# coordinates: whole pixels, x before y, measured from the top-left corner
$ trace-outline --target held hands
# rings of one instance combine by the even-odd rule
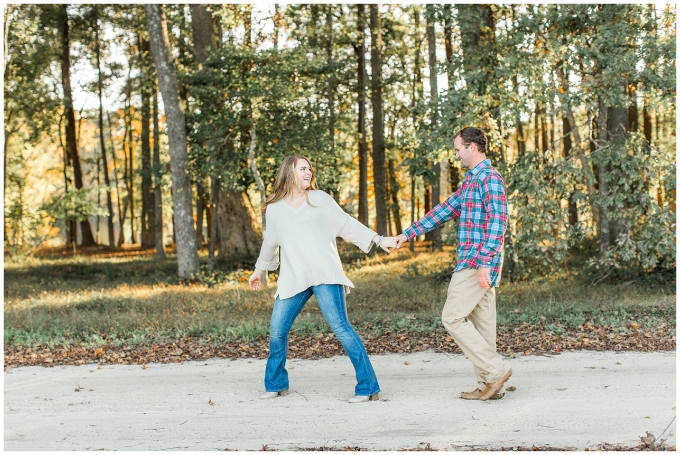
[[[385,251],[390,254],[392,253],[392,249],[398,249],[408,240],[404,234],[400,234],[399,236],[393,237],[386,237],[388,236],[383,237],[379,244],[380,247]],[[380,236],[376,235],[374,239],[376,243],[380,240]]]
[[[262,283],[261,279],[263,271],[256,269],[255,270],[251,276],[250,276],[248,281],[251,289],[254,290],[258,290],[260,287]]]
[[[377,245],[379,241],[379,247],[385,251],[390,254],[392,253],[392,248],[397,248],[397,244],[395,238],[391,237],[376,235],[373,240]],[[382,241],[381,239],[382,236]]]
[[[395,237],[394,238],[397,243],[396,248],[401,248],[402,245],[408,241],[407,237],[402,233]]]

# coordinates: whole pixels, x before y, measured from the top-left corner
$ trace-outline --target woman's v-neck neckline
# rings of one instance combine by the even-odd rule
[[[282,201],[286,208],[293,212],[294,213],[298,213],[304,206],[308,205],[305,200],[298,207],[295,207],[291,205],[284,199],[282,199]]]

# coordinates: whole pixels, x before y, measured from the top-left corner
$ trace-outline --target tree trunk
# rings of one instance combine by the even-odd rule
[[[165,255],[163,238],[163,226],[161,180],[160,147],[160,134],[158,118],[158,100],[156,87],[154,83],[153,94],[153,148],[154,204],[154,241],[156,252],[156,258],[161,259],[165,259]]]
[[[486,4],[458,4],[457,8],[459,13],[458,18],[461,36],[461,46],[466,69],[465,76],[468,89],[480,95],[485,94],[487,85],[492,83],[491,79],[496,58],[493,49],[495,38],[495,25],[490,5]]]
[[[625,143],[628,137],[628,124],[629,126],[628,110],[625,105],[620,104],[608,107],[607,122],[608,138],[611,144],[618,145]],[[620,234],[628,232],[628,227],[625,221],[621,219],[615,219],[610,221],[609,232],[609,240],[611,244],[615,244]],[[623,80],[620,84],[620,90],[625,94],[627,91],[627,84]],[[611,153],[622,153],[615,149]]]
[[[59,117],[58,134],[58,138],[63,154],[63,166],[64,188],[64,193],[68,192],[69,186],[72,182],[70,177],[68,174],[69,163],[68,158],[68,151],[63,141],[61,131],[63,115]],[[71,220],[64,220],[67,227],[66,247],[69,248],[75,245],[76,239],[75,223]],[[5,231],[5,236],[7,235]]]
[[[213,24],[214,20],[212,14],[205,5],[190,4],[192,20],[192,33],[194,44],[194,59],[197,72],[203,69],[203,63],[210,55],[210,51],[216,49],[216,45]],[[199,249],[204,242],[203,233],[204,216],[206,206],[205,202],[208,197],[200,175],[196,182],[196,241]]]
[[[256,133],[256,126],[251,112],[251,140],[250,142],[248,158],[252,174],[258,188],[260,199],[260,206],[263,208],[266,200],[265,193],[265,187],[260,175],[255,158],[255,152],[257,136]],[[266,229],[266,213],[261,210],[261,221],[262,233],[263,239]],[[265,270],[262,276],[262,284],[267,287],[268,272]]]
[[[398,194],[400,188],[396,179],[395,162],[393,159],[389,159],[387,165],[388,163],[387,172],[388,170],[391,203],[390,205],[391,217],[394,223],[395,230],[394,231],[395,235],[401,234],[403,230],[401,222],[401,218]]]
[[[230,190],[223,190],[219,193],[217,210],[219,247],[219,258],[226,260],[239,260],[258,256],[261,240],[257,232],[257,226],[254,221],[255,213],[245,192],[237,192]]]
[[[433,134],[436,127],[437,119],[438,92],[437,77],[436,44],[434,22],[434,5],[428,4],[426,7],[426,31],[428,46],[428,58],[430,91],[431,133]],[[434,207],[440,203],[440,191],[441,169],[440,162],[435,162],[431,168],[434,178],[432,185],[432,206]],[[441,232],[441,228],[437,227],[431,231],[432,240],[433,242],[432,246],[434,251],[442,251]]]
[[[630,104],[628,108],[628,132],[637,132],[639,128],[638,116],[637,97],[637,88],[634,82],[628,85],[628,93]]]
[[[566,158],[571,154],[572,145],[571,134],[571,127],[568,118],[564,115],[562,116],[563,136],[563,157]],[[574,199],[574,193],[570,192],[568,196],[568,221],[570,226],[575,226],[578,222],[578,215],[576,203]]]
[[[218,229],[218,215],[219,197],[220,193],[219,188],[219,180],[216,176],[211,179],[211,216],[212,220],[210,224],[210,237],[208,253],[208,268],[213,271],[215,259],[215,253],[217,245]]]
[[[518,156],[524,156],[526,152],[526,148],[525,135],[522,122],[521,117],[519,110],[517,110],[515,114],[515,122],[516,124],[517,138]],[[512,75],[512,80],[513,90],[516,96],[519,100],[519,93],[518,80],[516,75]]]
[[[129,195],[130,216],[131,238],[131,243],[136,245],[137,241],[135,231],[134,192],[135,188],[134,183],[135,168],[134,167],[134,157],[133,134],[133,123],[131,104],[131,92],[130,93],[130,98],[128,122],[129,122],[128,137],[129,164],[128,171],[129,187],[130,191]],[[129,89],[131,90],[131,84]]]
[[[421,49],[422,39],[420,36],[420,13],[418,6],[414,6],[413,10],[414,28],[414,40],[417,44],[415,51],[414,62],[411,105],[412,119],[413,124],[417,124],[418,120],[417,109],[417,101],[423,98],[423,90],[421,70]],[[412,225],[418,217],[418,211],[419,199],[416,193],[417,190],[415,173],[411,173],[411,217],[410,221]],[[415,248],[415,239],[411,239],[409,243],[409,251],[413,253]],[[418,152],[414,149],[412,158],[415,159]]]
[[[645,138],[650,145],[652,144],[652,120],[651,115],[648,109],[648,99],[646,96],[644,100],[643,113],[643,130]]]
[[[118,215],[119,229],[119,238],[116,242],[116,246],[122,244],[123,232],[123,220],[122,215],[120,194],[121,190],[119,185],[119,181],[117,172],[116,151],[115,145],[113,139],[113,131],[110,116],[107,111],[107,119],[109,132],[109,136],[112,153],[112,157],[113,171],[114,181],[116,188],[116,194]]]
[[[102,98],[103,96],[103,79],[100,64],[99,18],[98,5],[93,6],[95,15],[94,21],[95,43],[95,50],[98,78],[99,115],[99,127],[100,145],[104,179],[105,184],[108,188],[106,192],[107,204],[107,208],[109,212],[108,221],[108,241],[111,248],[115,247],[113,219],[113,209],[111,191],[111,185],[109,175],[106,148],[104,137],[103,106]]]
[[[448,66],[447,77],[449,90],[453,90],[455,83],[455,76],[451,67],[449,66],[453,64],[453,56],[452,35],[453,23],[452,18],[453,12],[450,4],[444,4],[444,21],[445,43],[445,53]],[[449,180],[451,185],[450,192],[455,192],[458,186],[458,169],[454,160],[448,160],[448,169],[450,178]]]
[[[191,186],[188,161],[185,119],[180,104],[179,95],[174,65],[171,58],[166,23],[161,6],[146,4],[145,9],[152,52],[165,108],[173,185],[173,200],[174,222],[177,240],[178,273],[180,277],[184,278],[198,271],[199,263],[192,213]]]
[[[123,200],[122,210],[120,217],[120,235],[118,241],[118,246],[121,246],[125,242],[124,233],[124,225],[126,220],[129,203],[132,196],[132,189],[130,188],[129,169],[128,149],[130,148],[128,141],[130,126],[129,118],[130,102],[130,67],[128,73],[128,78],[125,90],[126,97],[123,117],[125,126],[123,137],[122,148],[124,159],[123,180],[126,190],[126,195]]]
[[[274,45],[274,49],[278,51],[279,41],[279,33],[280,23],[282,16],[280,12],[280,8],[278,4],[274,4],[274,11],[275,13],[273,19],[274,30],[273,37]]]
[[[545,105],[541,102],[538,103],[539,109],[539,116],[542,146],[541,151],[543,152],[542,156],[545,163],[546,157],[546,153],[550,148],[550,144],[548,136],[548,132],[547,117]]]
[[[82,170],[77,148],[75,122],[75,116],[73,104],[70,75],[70,41],[67,8],[66,4],[59,5],[60,13],[60,26],[62,50],[61,59],[62,80],[64,95],[64,105],[66,120],[65,134],[69,160],[72,164],[74,181],[76,189],[82,189],[83,185]],[[81,230],[81,245],[85,246],[94,245],[95,242],[88,219],[80,222]]]
[[[327,53],[328,77],[327,83],[329,118],[329,132],[331,147],[331,154],[335,156],[335,123],[334,100],[334,74],[333,47],[334,43],[333,38],[333,5],[327,4],[327,19],[328,32]]]
[[[194,44],[194,59],[197,72],[203,69],[203,63],[210,55],[210,51],[216,49],[216,45],[213,24],[213,17],[211,12],[207,9],[206,5],[192,4],[190,6],[191,16],[192,36]]]
[[[607,252],[609,248],[610,240],[610,232],[608,210],[607,204],[600,204],[599,215],[599,257],[600,261],[604,261]],[[598,129],[598,147],[604,147],[607,143],[607,109],[605,105],[604,100],[600,97],[599,102]],[[606,175],[609,167],[609,163],[601,163],[598,167],[598,187],[601,198],[609,195],[608,184],[606,179]]]
[[[370,14],[371,46],[371,66],[372,70],[371,81],[371,99],[373,111],[373,123],[372,134],[374,190],[376,205],[376,231],[384,234],[387,230],[386,187],[385,160],[384,125],[382,89],[382,64],[381,49],[382,45],[380,16],[377,5],[369,5]]]
[[[455,80],[455,75],[453,74],[453,70],[450,66],[453,62],[452,28],[453,30],[452,21],[452,11],[451,4],[444,4],[444,22],[445,44],[445,52],[447,64],[449,65],[447,72],[448,89],[451,90],[454,88]]]
[[[142,195],[141,238],[141,248],[152,248],[155,244],[155,199],[153,187],[151,165],[150,124],[150,112],[152,75],[149,54],[150,50],[148,41],[140,37],[140,60],[142,63],[140,70],[142,74],[141,78],[141,143],[142,177],[141,187]]]
[[[366,81],[365,54],[366,50],[365,45],[365,9],[363,4],[357,4],[358,18],[359,43],[356,47],[358,56],[358,99],[359,103],[358,122],[358,129],[359,137],[358,144],[359,166],[359,196],[358,219],[363,224],[368,225],[368,172],[367,165],[368,157],[366,135]]]

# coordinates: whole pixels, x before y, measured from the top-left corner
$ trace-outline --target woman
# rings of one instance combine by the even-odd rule
[[[288,333],[296,317],[311,296],[315,295],[323,314],[336,336],[341,342],[355,369],[357,381],[354,396],[349,399],[350,404],[378,400],[379,384],[362,342],[347,318],[345,295],[353,285],[344,273],[336,245],[336,236],[352,242],[365,252],[369,251],[374,243],[389,253],[397,245],[394,238],[380,236],[344,212],[328,194],[316,189],[315,177],[308,159],[301,156],[289,156],[283,160],[276,179],[273,193],[266,201],[263,208],[266,212],[266,225],[261,252],[249,281],[252,290],[260,289],[262,271],[280,269],[277,291],[270,324],[270,350],[265,373],[265,392],[259,398],[268,399],[286,395],[289,387],[288,376],[285,366],[288,347]]]

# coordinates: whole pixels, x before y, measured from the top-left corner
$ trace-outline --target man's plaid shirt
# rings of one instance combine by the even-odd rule
[[[507,202],[505,182],[496,169],[491,166],[489,160],[485,160],[465,174],[465,178],[460,188],[443,202],[435,207],[403,232],[409,240],[415,237],[426,233],[456,217],[460,217],[457,252],[458,260],[454,272],[467,268],[490,267],[491,286],[498,286],[502,270],[504,235],[507,224]]]

